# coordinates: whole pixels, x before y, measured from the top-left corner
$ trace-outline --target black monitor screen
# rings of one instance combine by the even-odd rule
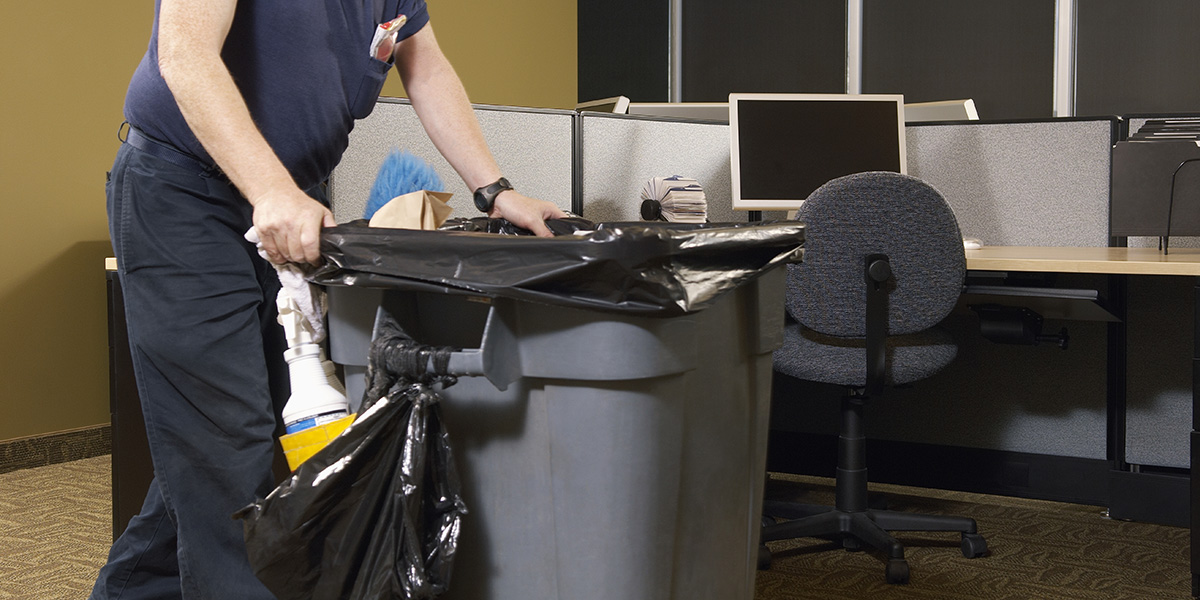
[[[794,209],[815,189],[837,177],[867,171],[905,172],[902,103],[902,96],[878,96],[804,97],[792,95],[738,97],[733,95],[730,102],[737,105],[730,115],[736,120],[730,135],[736,134],[733,159],[734,181],[734,209]]]

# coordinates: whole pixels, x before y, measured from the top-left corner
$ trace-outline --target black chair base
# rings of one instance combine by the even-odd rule
[[[986,540],[978,534],[976,520],[965,517],[908,513],[869,508],[866,461],[866,439],[863,432],[863,410],[866,397],[861,388],[850,388],[842,399],[838,465],[835,478],[835,506],[826,506],[766,500],[763,506],[764,524],[758,565],[763,568],[770,563],[770,551],[765,549],[765,542],[795,538],[818,537],[840,542],[845,549],[858,550],[866,546],[881,552],[887,557],[886,576],[888,583],[908,583],[909,571],[902,546],[888,531],[959,532],[961,536],[960,548],[964,557],[973,558],[987,554]],[[774,516],[790,520],[773,524]]]
[[[787,539],[813,537],[839,541],[847,550],[861,550],[864,545],[882,552],[886,557],[886,581],[898,585],[909,581],[909,568],[904,556],[904,548],[888,531],[961,532],[960,550],[965,558],[973,558],[987,554],[986,540],[978,534],[975,520],[964,517],[918,514],[884,510],[843,511],[827,506],[768,501],[764,505],[764,514],[791,519],[783,522],[765,525],[762,532],[763,549],[760,549],[759,562],[764,569],[770,562],[770,550],[764,550],[766,542]]]

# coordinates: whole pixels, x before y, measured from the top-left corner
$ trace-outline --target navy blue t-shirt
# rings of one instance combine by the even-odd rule
[[[376,26],[403,14],[408,18],[397,39],[406,39],[425,26],[429,18],[424,0],[327,0],[319,2],[287,0],[240,0],[222,54],[259,130],[303,190],[326,179],[345,151],[354,120],[366,117],[373,108],[391,65],[371,57],[370,46]],[[149,48],[133,76],[125,101],[125,119],[144,133],[212,165],[213,161],[187,126],[157,66],[158,4],[156,0],[156,17]]]

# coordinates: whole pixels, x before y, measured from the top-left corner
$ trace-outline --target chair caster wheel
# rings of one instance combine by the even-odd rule
[[[860,540],[852,536],[846,536],[841,542],[844,549],[850,552],[857,552],[863,550],[863,544]]]
[[[963,556],[967,558],[975,558],[985,555],[988,551],[987,543],[982,535],[964,533],[962,535],[960,547]]]
[[[905,584],[909,582],[910,574],[909,567],[905,559],[889,559],[886,566],[886,580],[888,584]]]
[[[757,562],[757,570],[767,570],[771,567],[772,557],[769,548],[764,544],[760,544],[758,549]]]

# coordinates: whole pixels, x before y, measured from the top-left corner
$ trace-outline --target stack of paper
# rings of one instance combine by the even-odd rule
[[[669,222],[694,223],[705,223],[707,206],[704,191],[696,180],[676,175],[671,177],[656,177],[648,181],[643,187],[641,193],[641,199],[657,201],[660,205],[662,217]]]

